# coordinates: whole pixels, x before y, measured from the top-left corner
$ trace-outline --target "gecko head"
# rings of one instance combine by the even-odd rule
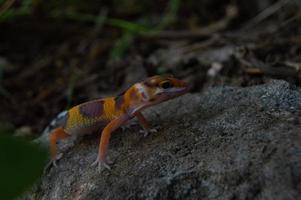
[[[148,106],[160,103],[167,100],[175,98],[188,92],[188,87],[187,83],[182,80],[180,80],[170,75],[157,75],[148,78],[145,80],[137,84],[136,88],[146,106]]]

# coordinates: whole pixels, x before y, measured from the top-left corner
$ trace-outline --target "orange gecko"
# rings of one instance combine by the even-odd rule
[[[146,108],[174,98],[184,94],[188,91],[187,84],[183,81],[175,78],[169,75],[155,75],[133,85],[123,93],[116,97],[111,97],[89,101],[85,103],[75,106],[68,110],[60,113],[51,123],[48,128],[48,130],[52,129],[48,136],[50,146],[52,163],[55,167],[57,158],[58,160],[57,149],[57,141],[64,139],[69,136],[74,135],[82,135],[91,133],[102,130],[97,158],[93,164],[97,166],[99,170],[103,166],[108,169],[110,169],[109,163],[106,157],[109,142],[112,132],[129,121],[132,118],[136,117],[143,128],[146,136],[149,133],[150,129],[146,120],[141,111]]]

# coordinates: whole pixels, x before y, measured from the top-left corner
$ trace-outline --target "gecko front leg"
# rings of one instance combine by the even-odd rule
[[[144,116],[141,112],[136,112],[134,115],[136,116],[139,122],[143,129],[144,130],[140,130],[144,133],[144,137],[149,136],[147,135],[151,132],[156,132],[158,131],[154,128],[150,129],[150,127],[147,121]]]
[[[121,117],[114,119],[103,129],[100,140],[99,149],[97,158],[94,163],[93,161],[92,167],[97,165],[98,171],[100,171],[102,166],[110,170],[111,169],[109,165],[109,163],[106,157],[109,143],[110,138],[113,131],[114,131],[129,120],[129,117],[127,116],[121,116]]]
[[[60,140],[64,139],[69,136],[64,130],[64,129],[60,127],[55,129],[49,134],[50,149],[51,151],[51,161],[54,167],[55,166],[56,168],[56,160],[60,159],[62,154],[58,155],[57,154],[57,141]]]

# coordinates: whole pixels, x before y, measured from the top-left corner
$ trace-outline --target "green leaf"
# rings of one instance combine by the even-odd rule
[[[43,169],[47,160],[48,156],[47,151],[35,145],[23,140],[13,138],[3,134],[0,134],[0,199],[13,199],[19,196],[23,192],[27,189],[42,175]]]
[[[0,6],[2,6],[2,4],[6,1],[4,0],[0,0]]]
[[[0,22],[3,22],[8,20],[13,19],[17,17],[30,15],[32,11],[32,0],[24,0],[20,2],[22,3],[21,4],[20,8],[10,8],[6,10],[5,11],[0,13]]]
[[[131,44],[133,40],[134,36],[134,34],[132,32],[128,31],[129,32],[124,32],[122,36],[116,41],[114,46],[111,51],[110,55],[110,59],[114,61],[118,61],[124,56],[125,52]]]
[[[146,32],[151,30],[151,29],[143,25],[137,24],[139,23],[135,23],[125,20],[112,18],[108,18],[107,21],[107,23],[111,25],[111,26],[118,27],[131,32],[135,33]]]

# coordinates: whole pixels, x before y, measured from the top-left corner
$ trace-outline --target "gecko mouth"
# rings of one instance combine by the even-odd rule
[[[143,106],[144,108],[148,107],[152,105],[155,105],[162,102],[175,98],[179,96],[183,95],[189,91],[189,87],[182,87],[180,88],[174,88],[168,91],[160,93],[156,98],[150,101],[149,101],[144,105]]]
[[[173,89],[167,92],[166,94],[167,98],[172,98],[180,96],[186,94],[189,90],[189,88],[187,87],[182,87],[184,88],[179,88]]]
[[[189,87],[186,87],[182,88],[179,92],[180,94],[184,94],[188,92],[189,91]]]

